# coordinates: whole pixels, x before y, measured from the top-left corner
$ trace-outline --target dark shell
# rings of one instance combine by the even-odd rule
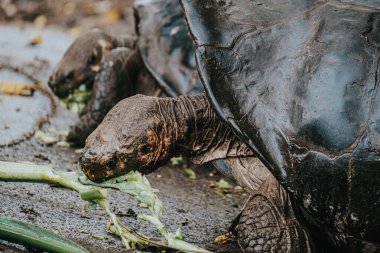
[[[134,2],[137,11],[138,31],[139,36],[138,43],[138,47],[143,60],[147,68],[151,73],[168,96],[173,96],[198,93],[204,90],[199,78],[196,69],[195,56],[194,58],[195,50],[191,38],[188,32],[182,8],[177,0],[138,0]]]
[[[352,236],[357,239],[380,242],[380,91],[379,87],[380,41],[380,0],[342,0],[338,1],[312,0],[224,0],[204,1],[182,0],[189,26],[197,46],[196,55],[200,74],[210,100],[218,113],[257,153],[263,162],[298,202],[317,223],[335,236],[337,240],[343,241]]]

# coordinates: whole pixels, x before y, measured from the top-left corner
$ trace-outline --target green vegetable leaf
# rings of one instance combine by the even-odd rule
[[[196,179],[196,174],[192,169],[188,168],[184,168],[183,170],[186,176],[190,178],[191,179]]]
[[[155,194],[159,191],[152,187],[146,177],[137,172],[132,171],[126,175],[118,177],[105,181],[101,183],[95,183],[91,181],[84,177],[80,177],[80,182],[87,185],[91,185],[101,187],[117,189],[123,192],[125,192],[133,196],[140,202],[146,205],[150,209],[153,214],[159,218],[161,218],[163,209],[163,205],[161,201]]]
[[[79,192],[82,199],[90,202],[92,207],[99,205],[106,212],[109,217],[111,222],[107,224],[107,228],[113,233],[120,237],[123,245],[128,249],[134,249],[148,245],[155,246],[159,248],[170,248],[184,252],[201,253],[209,253],[210,251],[205,250],[195,245],[183,241],[182,230],[180,227],[175,234],[169,233],[166,227],[161,221],[163,209],[163,205],[156,194],[158,190],[152,187],[146,177],[137,172],[131,172],[124,176],[119,177],[100,183],[95,183],[89,180],[80,173],[76,172],[60,172],[53,170],[52,166],[46,166],[4,162],[0,162],[0,180],[5,181],[26,181],[52,183],[61,185]],[[107,192],[103,188],[113,188],[127,193],[133,196],[142,204],[147,206],[152,215],[140,215],[139,219],[149,222],[155,226],[165,240],[158,240],[133,231],[124,225],[111,210],[111,208],[107,200]]]
[[[232,187],[228,182],[223,179],[222,179],[218,181],[217,184],[218,187],[223,190],[227,189],[231,189]]]
[[[174,157],[170,159],[171,166],[172,165],[174,166],[181,165],[185,164],[185,159],[184,161],[183,157]]]

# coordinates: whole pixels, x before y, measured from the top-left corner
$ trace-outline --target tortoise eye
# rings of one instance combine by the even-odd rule
[[[65,76],[64,81],[66,83],[68,83],[72,81],[74,76],[73,71],[71,71]]]
[[[95,65],[97,62],[97,57],[93,54],[91,54],[91,56],[89,60],[88,59],[88,64],[91,65]]]
[[[140,146],[139,151],[143,154],[147,154],[149,152],[149,148],[145,145],[141,145],[143,146]]]
[[[111,160],[107,161],[106,166],[109,168],[114,168],[115,167],[117,162],[116,161],[115,159],[109,159]]]

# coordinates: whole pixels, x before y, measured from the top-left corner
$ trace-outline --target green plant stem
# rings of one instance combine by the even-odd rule
[[[110,210],[108,202],[106,200],[106,192],[98,187],[83,185],[78,181],[79,173],[73,172],[55,172],[51,165],[36,165],[5,162],[0,161],[0,181],[12,181],[33,182],[57,184],[70,189],[77,191],[83,200],[94,202],[98,204],[104,209],[119,232],[122,232],[122,228],[117,222],[117,218]],[[124,247],[131,249],[130,244],[142,243],[133,236],[124,235],[121,239]]]
[[[121,235],[120,237],[122,241],[122,245],[128,249],[131,249],[130,242],[132,242],[132,248],[135,248],[135,243],[144,244],[146,243],[142,242],[132,234],[123,233],[123,230],[118,221],[116,215],[111,212],[109,204],[105,199],[101,199],[103,200],[96,200],[95,202],[101,206],[106,212],[110,218],[115,227],[117,232]]]
[[[157,198],[158,208],[154,205],[149,208],[153,216],[140,216],[141,220],[145,220],[155,225],[162,235],[167,241],[167,243],[156,240],[132,231],[123,224],[111,210],[107,198],[106,191],[98,186],[98,184],[86,185],[82,184],[79,180],[80,173],[74,172],[62,172],[54,171],[52,165],[41,165],[25,164],[0,161],[0,181],[38,182],[45,183],[57,184],[70,189],[77,191],[83,200],[94,202],[103,208],[111,220],[112,224],[107,226],[109,230],[120,237],[123,245],[128,249],[133,249],[137,246],[155,246],[159,248],[169,248],[185,252],[200,253],[211,253],[211,252],[184,241],[180,238],[174,236],[168,232],[165,226],[160,220],[162,204]],[[131,191],[125,191],[141,200],[141,196]]]
[[[38,249],[45,251],[51,252],[80,253],[89,253],[86,249],[78,245],[73,242],[51,232],[47,230],[24,222],[0,215],[0,238],[9,241],[23,244]]]
[[[59,173],[54,171],[51,165],[42,165],[24,164],[8,162],[4,162],[0,161],[0,179],[3,181],[37,182],[44,183],[48,183],[57,184],[67,188],[69,188],[78,192],[84,192],[88,190],[94,189],[94,187],[87,186],[79,183],[77,179],[79,175],[75,172],[65,172]]]

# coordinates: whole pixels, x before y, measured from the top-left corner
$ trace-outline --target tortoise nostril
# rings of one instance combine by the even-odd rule
[[[89,151],[84,151],[79,158],[79,163],[83,165],[88,164],[89,164],[92,158],[93,157]]]
[[[70,83],[73,79],[74,75],[73,71],[69,71],[67,75],[65,76],[64,81],[66,83]]]
[[[54,92],[55,90],[56,86],[55,88],[56,79],[55,75],[54,75],[50,76],[50,77],[48,81],[48,85]]]
[[[87,161],[85,157],[83,155],[79,157],[79,162],[81,165],[86,164],[86,160]]]

